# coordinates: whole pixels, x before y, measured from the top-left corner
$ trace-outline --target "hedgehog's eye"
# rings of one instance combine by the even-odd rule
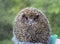
[[[39,18],[39,15],[38,15],[33,19],[36,20]]]
[[[21,16],[26,19],[28,19],[25,15]]]
[[[39,15],[37,15],[36,18],[39,18]]]
[[[24,18],[29,19],[27,17]]]
[[[22,17],[25,17],[25,15],[22,15]]]

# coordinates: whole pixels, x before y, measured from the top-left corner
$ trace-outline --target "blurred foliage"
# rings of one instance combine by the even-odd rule
[[[4,41],[0,41],[0,44],[15,44],[10,40],[2,40]]]
[[[60,33],[59,35],[60,31],[60,0],[0,0],[0,40],[7,39],[13,38],[12,37],[12,35],[13,25],[15,17],[20,10],[26,7],[32,7],[40,9],[47,17],[49,21],[51,26],[52,34],[57,34],[60,39]]]

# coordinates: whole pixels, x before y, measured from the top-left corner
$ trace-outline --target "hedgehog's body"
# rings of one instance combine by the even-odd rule
[[[14,30],[13,31],[16,36],[18,40],[25,42],[39,42],[44,44],[48,44],[47,43],[49,39],[50,34],[50,30],[49,25],[47,19],[43,14],[44,13],[40,13],[42,12],[38,10],[33,8],[26,8],[21,11],[20,12],[16,19],[14,27]]]

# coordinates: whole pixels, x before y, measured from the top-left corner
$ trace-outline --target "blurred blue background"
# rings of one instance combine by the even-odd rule
[[[51,26],[51,34],[54,35],[52,34],[57,34],[59,39],[60,37],[60,0],[0,0],[0,44],[13,44],[13,41],[12,43],[11,39],[13,35],[12,34],[13,28],[14,20],[18,12],[22,9],[26,7],[33,7],[38,9],[42,11],[47,17]]]

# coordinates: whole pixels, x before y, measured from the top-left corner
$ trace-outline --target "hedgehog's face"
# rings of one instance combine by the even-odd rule
[[[28,14],[27,16],[27,14],[23,14],[22,17],[22,21],[23,19],[25,23],[32,24],[37,23],[38,19],[39,19],[39,15],[32,14]]]

